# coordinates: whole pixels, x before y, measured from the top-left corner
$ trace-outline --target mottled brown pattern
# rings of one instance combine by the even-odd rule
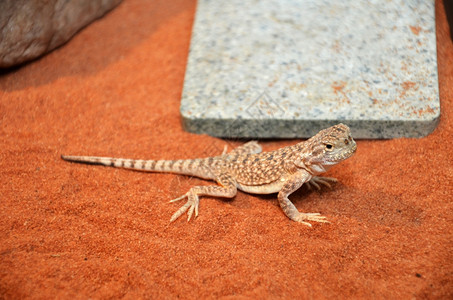
[[[266,152],[258,154],[248,154],[239,156],[227,164],[226,168],[232,172],[239,183],[249,185],[260,185],[270,183],[279,179],[285,172],[284,164],[286,160],[290,160],[295,158],[295,156],[288,155],[288,153],[297,153],[298,146],[296,144],[295,146],[287,147],[270,152]]]
[[[315,231],[288,220],[279,209],[277,194],[261,197],[239,192],[234,201],[201,197],[199,217],[191,224],[186,224],[186,217],[168,226],[168,220],[179,204],[166,204],[176,192],[196,181],[198,185],[216,184],[179,176],[139,173],[129,171],[113,172],[108,167],[82,166],[56,160],[56,153],[132,154],[137,158],[193,158],[212,143],[221,150],[222,141],[206,135],[193,135],[182,130],[179,113],[180,97],[197,3],[193,1],[160,1],[128,0],[104,18],[85,29],[72,41],[46,57],[2,74],[0,84],[3,88],[0,98],[0,173],[2,185],[0,207],[0,271],[0,299],[51,298],[115,299],[119,298],[150,299],[186,298],[191,299],[222,298],[285,299],[453,299],[453,200],[453,167],[449,145],[453,132],[453,46],[444,7],[453,1],[436,1],[436,19],[440,98],[442,113],[438,128],[427,137],[386,140],[361,140],[353,157],[323,175],[337,177],[341,182],[332,191],[310,192],[304,186],[288,197],[300,211],[318,211],[329,217],[330,225],[312,222]],[[272,140],[264,143],[263,152],[292,144],[287,140]],[[399,8],[409,2],[392,3]]]
[[[182,160],[176,160],[142,161],[141,165],[137,166],[136,161],[128,159],[81,156],[62,156],[63,159],[70,161],[101,164],[155,172],[169,172],[197,176],[202,178],[215,180],[220,186],[198,186],[191,189],[184,195],[171,201],[177,201],[187,198],[187,203],[183,206],[171,217],[172,222],[187,211],[189,221],[193,213],[198,214],[199,196],[203,195],[221,197],[235,197],[238,188],[247,192],[263,194],[279,192],[278,197],[279,203],[284,213],[292,220],[311,226],[306,220],[325,222],[324,217],[314,214],[299,213],[287,197],[305,183],[311,182],[314,187],[319,188],[319,183],[329,186],[329,182],[335,179],[315,176],[324,172],[333,165],[351,156],[356,151],[356,145],[352,138],[348,127],[342,123],[321,131],[307,141],[273,151],[260,153],[262,149],[257,142],[253,141],[247,143],[226,154],[202,159]]]

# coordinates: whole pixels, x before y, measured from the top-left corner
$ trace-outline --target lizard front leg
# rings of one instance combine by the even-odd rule
[[[312,179],[312,175],[305,171],[300,171],[291,175],[288,180],[287,180],[278,194],[278,200],[281,207],[286,216],[292,220],[303,224],[311,227],[312,225],[306,221],[312,221],[319,222],[328,223],[324,216],[322,216],[318,213],[303,213],[299,212],[292,202],[288,198],[288,196],[301,187],[304,183],[308,182]]]
[[[175,202],[183,199],[188,197],[188,201],[177,211],[173,215],[169,221],[172,222],[179,218],[183,214],[188,210],[188,220],[189,222],[195,210],[195,216],[198,216],[199,196],[207,196],[222,197],[231,198],[235,196],[237,192],[236,182],[230,175],[222,174],[216,177],[216,181],[222,186],[196,186],[191,188],[187,193],[182,196],[172,200],[169,202]]]

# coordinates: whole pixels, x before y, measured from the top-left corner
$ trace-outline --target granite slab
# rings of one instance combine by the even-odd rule
[[[309,137],[321,129],[340,122],[350,125],[355,138],[422,137],[433,131],[439,122],[440,110],[437,70],[434,1],[407,0],[403,1],[268,0],[256,1],[227,1],[199,0],[194,23],[180,109],[184,128],[188,131],[229,138],[294,138]]]

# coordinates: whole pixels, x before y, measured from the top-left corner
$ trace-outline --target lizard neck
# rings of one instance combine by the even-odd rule
[[[317,175],[328,171],[333,165],[313,164],[307,163],[305,162],[301,159],[297,159],[294,163],[297,168],[303,169],[313,175]]]
[[[322,173],[326,172],[330,169],[331,165],[314,164],[316,165],[311,165],[308,167],[312,170],[312,174],[316,175]]]

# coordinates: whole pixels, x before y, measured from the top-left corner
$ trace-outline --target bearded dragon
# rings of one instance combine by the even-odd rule
[[[351,136],[349,127],[343,124],[339,124],[322,130],[310,139],[296,144],[268,152],[262,152],[261,146],[255,141],[249,142],[235,149],[229,153],[225,152],[218,156],[213,157],[181,160],[149,160],[86,156],[60,156],[67,161],[94,164],[152,172],[167,172],[188,175],[216,181],[219,185],[205,186],[194,186],[185,194],[169,202],[174,202],[187,199],[186,203],[171,216],[170,222],[174,221],[187,211],[188,222],[194,213],[198,217],[199,196],[209,196],[233,198],[238,190],[255,194],[265,194],[278,193],[278,202],[285,215],[292,220],[310,226],[308,221],[328,223],[325,217],[317,213],[307,213],[299,212],[288,197],[305,183],[320,190],[320,184],[330,187],[330,182],[336,182],[335,178],[317,176],[327,171],[334,165],[352,156],[358,147]]]

